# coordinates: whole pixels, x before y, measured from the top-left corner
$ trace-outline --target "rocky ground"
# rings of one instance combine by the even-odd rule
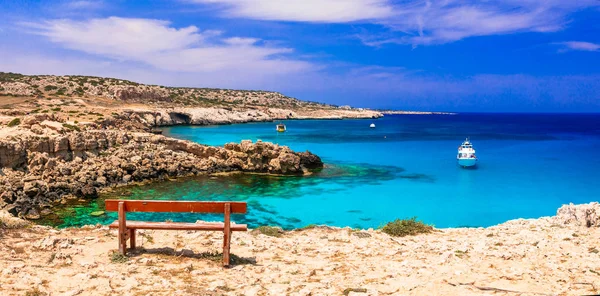
[[[222,245],[222,234],[186,231],[142,231],[140,248],[125,258],[113,255],[117,247],[116,231],[99,226],[56,230],[48,227],[22,225],[23,221],[4,214],[0,219],[6,225],[0,231],[0,285],[3,295],[120,295],[505,295],[590,295],[600,293],[600,204],[562,206],[555,217],[513,221],[487,228],[440,229],[430,234],[402,237],[392,237],[378,230],[357,231],[347,228],[320,227],[280,233],[279,237],[267,236],[256,231],[233,234],[232,247],[234,265],[228,269],[221,268],[218,253]]]

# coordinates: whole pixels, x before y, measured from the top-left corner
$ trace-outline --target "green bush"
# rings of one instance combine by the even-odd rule
[[[8,123],[8,127],[12,127],[20,125],[21,122],[20,118],[16,118],[14,119]]]
[[[70,130],[79,131],[77,132],[81,131],[79,127],[77,126],[65,123],[64,122],[63,127],[64,127]]]
[[[44,87],[45,92],[46,91],[50,91],[53,90],[58,89],[58,87],[53,85],[48,85]]]
[[[114,252],[110,254],[110,259],[112,263],[124,263],[128,261],[128,257],[118,252]]]
[[[423,233],[429,233],[433,231],[433,227],[422,222],[416,220],[416,217],[409,219],[396,219],[395,221],[387,223],[381,230],[385,233],[392,236],[401,237],[409,235],[415,235]]]

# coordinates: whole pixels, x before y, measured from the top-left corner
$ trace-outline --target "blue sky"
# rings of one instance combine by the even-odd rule
[[[161,85],[273,90],[302,99],[362,107],[444,111],[519,112],[600,112],[600,0],[532,0],[476,1],[454,0],[433,1],[411,0],[174,0],[133,1],[117,0],[85,1],[79,0],[17,1],[0,0],[0,70],[33,74],[70,74],[108,76]]]

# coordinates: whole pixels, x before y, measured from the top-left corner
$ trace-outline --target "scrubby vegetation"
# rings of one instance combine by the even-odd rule
[[[268,236],[277,237],[281,237],[284,232],[280,227],[266,226],[260,226],[253,231],[256,233],[260,233]]]
[[[433,227],[415,219],[417,218],[415,217],[408,219],[398,219],[392,222],[387,223],[381,230],[385,233],[392,236],[399,237],[421,234],[425,233],[429,233],[433,231]]]
[[[64,122],[63,127],[68,129],[70,130],[79,131],[77,132],[81,131],[79,127],[77,126],[65,123]]]
[[[8,123],[8,127],[12,127],[17,126],[21,124],[21,122],[20,118],[16,118],[14,119]]]
[[[124,263],[128,261],[128,257],[118,252],[112,252],[110,256],[110,259],[112,263]]]
[[[30,76],[12,73],[6,73],[0,72],[0,95],[10,95],[1,90],[8,89],[18,89],[17,93],[10,94],[16,96],[35,96],[42,98],[54,99],[62,96],[73,97],[100,97],[130,102],[176,105],[185,106],[207,107],[234,108],[239,106],[252,107],[310,108],[320,109],[337,108],[335,106],[306,101],[302,101],[276,92],[259,90],[241,90],[206,88],[168,87],[153,85],[145,85],[130,81],[120,79],[85,76],[52,76],[48,75]]]
[[[348,288],[343,291],[343,295],[348,295],[351,293],[349,292],[362,293],[367,293],[367,289],[363,288]]]

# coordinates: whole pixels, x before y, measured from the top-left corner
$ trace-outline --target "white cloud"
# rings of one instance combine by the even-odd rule
[[[239,17],[263,20],[309,22],[338,23],[360,21],[385,18],[392,15],[392,7],[387,0],[259,0],[189,0],[192,2],[206,4],[217,4],[224,8],[224,14],[229,17]]]
[[[76,1],[71,1],[67,2],[64,4],[65,8],[75,10],[81,10],[98,9],[104,7],[105,3],[101,0],[74,0]]]
[[[160,20],[111,17],[107,18],[78,21],[68,19],[52,20],[41,23],[27,23],[28,28],[32,28],[32,33],[41,35],[66,48],[116,60],[140,62],[168,71],[198,72],[233,71],[269,75],[301,71],[311,69],[313,65],[304,61],[288,59],[283,56],[293,51],[289,48],[260,45],[260,39],[236,37],[222,38],[220,31],[202,31],[194,26],[179,28],[172,27],[169,22]]]
[[[555,44],[563,46],[564,47],[560,50],[562,51],[572,50],[579,51],[600,51],[600,44],[578,41],[570,41],[566,42],[562,42],[556,43]]]
[[[191,2],[214,6],[222,10],[225,16],[277,21],[321,22],[334,23],[362,22],[381,25],[389,30],[384,34],[367,33],[356,36],[367,45],[378,46],[389,43],[410,44],[414,46],[454,42],[468,37],[508,34],[523,32],[553,32],[561,30],[569,23],[568,16],[572,13],[588,7],[600,6],[600,0],[514,0],[492,1],[452,0],[406,0],[402,1],[384,0],[209,0],[187,0]]]
[[[319,101],[343,105],[350,104],[368,107],[400,108],[419,110],[458,111],[466,109],[497,112],[518,110],[539,111],[600,111],[600,75],[578,76],[558,76],[536,77],[522,74],[508,75],[496,75],[484,74],[468,77],[436,76],[412,72],[402,68],[390,67],[346,65],[347,69],[341,74],[334,74],[320,71],[309,73],[292,73],[272,75],[249,75],[249,73],[224,70],[198,73],[157,70],[137,63],[115,62],[106,61],[100,58],[80,58],[36,52],[35,49],[3,49],[0,45],[0,70],[5,71],[32,74],[75,75],[88,75],[121,78],[143,83],[173,86],[234,88],[239,89],[263,89],[279,91],[302,99]]]
[[[519,1],[515,0],[499,1],[483,1],[474,3],[466,0],[440,0],[422,1],[409,1],[404,5],[396,7],[396,15],[392,18],[382,19],[380,23],[390,28],[391,32],[383,36],[363,35],[359,36],[366,45],[377,46],[388,43],[411,44],[415,46],[419,45],[438,44],[452,42],[471,37],[508,34],[523,32],[553,32],[561,30],[569,23],[568,15],[583,8],[600,5],[600,2],[591,0],[569,1],[562,1],[552,0],[548,1],[534,0]]]

